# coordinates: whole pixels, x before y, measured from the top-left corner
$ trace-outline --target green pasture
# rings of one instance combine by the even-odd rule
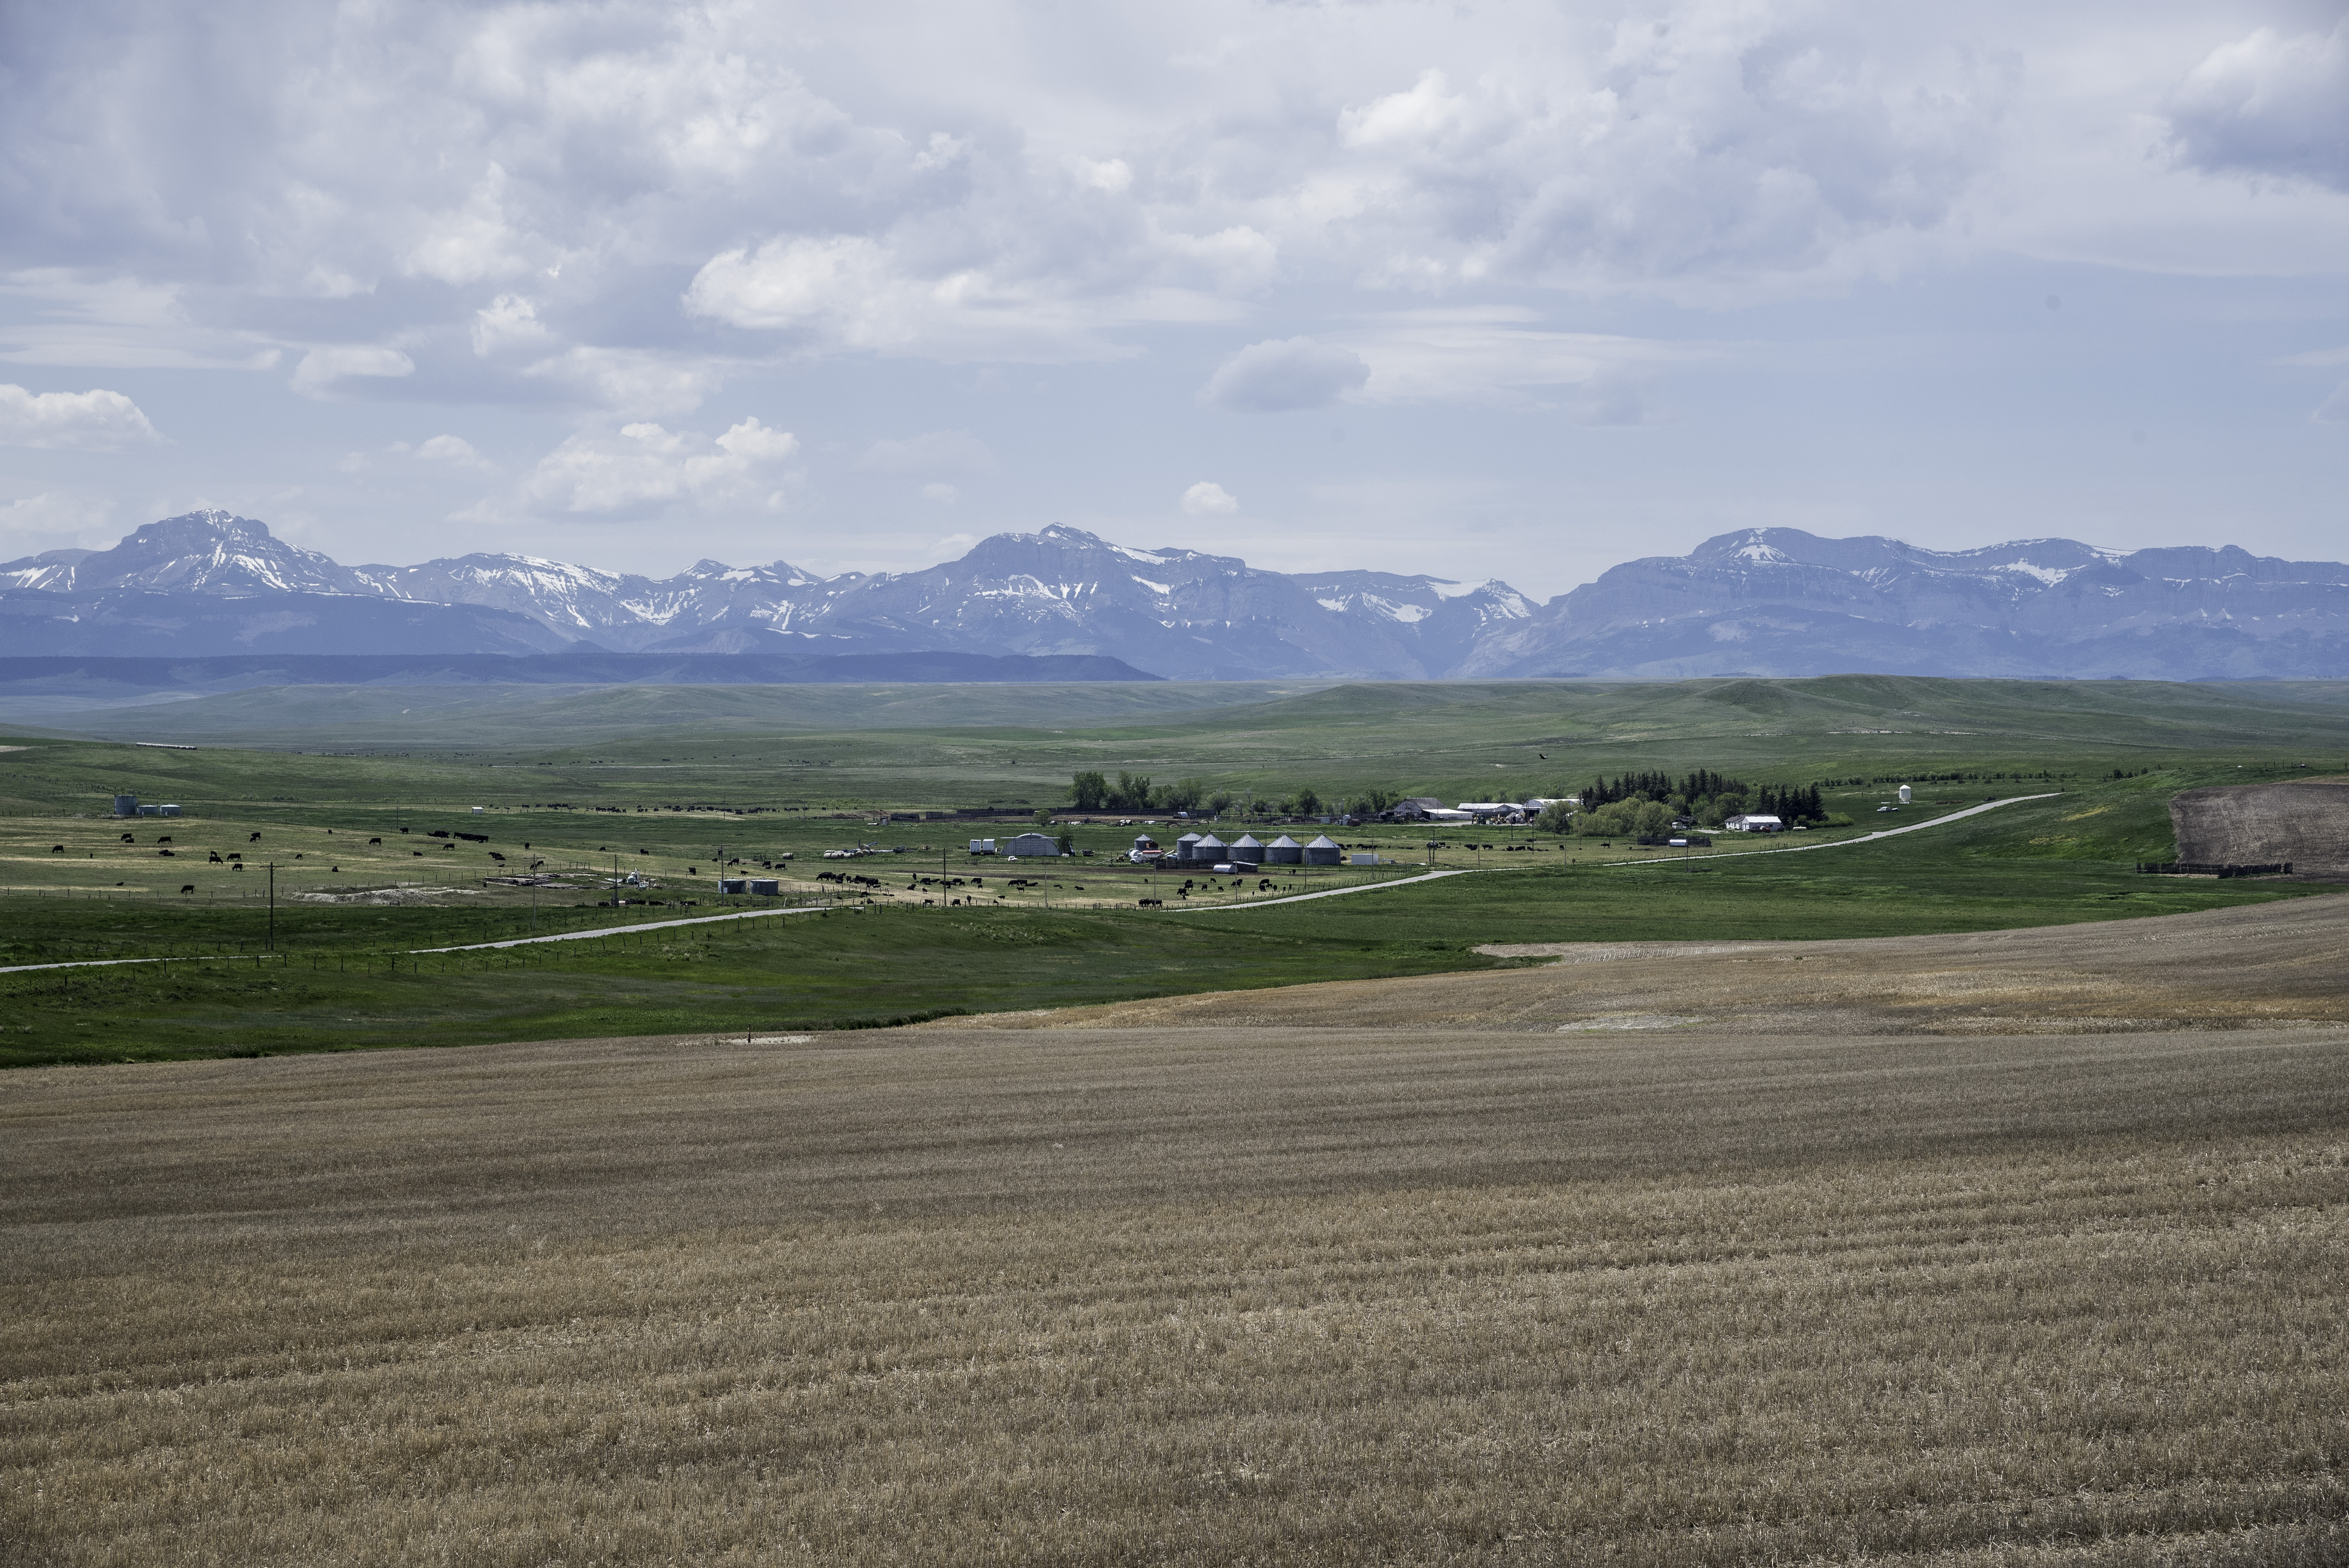
[[[164,955],[178,963],[0,974],[0,1065],[698,1031],[772,1031],[1489,965],[1474,949],[1490,942],[1821,938],[1979,930],[2175,913],[2329,890],[2302,883],[2144,878],[2132,863],[2172,855],[2167,801],[2182,788],[2349,772],[2349,685],[1941,682],[1851,678],[1609,686],[1558,683],[1284,689],[1071,688],[1062,725],[1058,688],[647,688],[551,696],[542,688],[406,688],[334,700],[302,687],[279,709],[248,695],[112,716],[192,751],[26,729],[0,744],[0,966]],[[1927,831],[1847,848],[1767,856],[1726,834],[1707,853],[1464,827],[1330,830],[1392,862],[1379,869],[1150,877],[1115,861],[1138,830],[1111,820],[1061,827],[1094,858],[1013,867],[969,857],[965,842],[1021,825],[905,818],[963,805],[1056,805],[1076,767],[1193,778],[1257,796],[1371,787],[1461,799],[1569,791],[1594,775],[1706,767],[1775,784],[1826,780],[1826,804],[1857,826],[1800,836],[1816,845],[2005,796],[2053,794]],[[413,950],[714,913],[720,847],[734,869],[781,877],[788,904],[822,901],[832,912],[466,954],[415,956]],[[1413,874],[1429,862],[1485,873],[1342,898],[1225,913],[1233,902]],[[118,821],[105,814],[116,790],[181,804],[184,817]],[[305,747],[277,749],[238,717],[312,727]],[[564,884],[532,892],[487,880],[535,863]],[[1309,837],[1319,826],[1247,821],[1217,830]],[[823,851],[861,844],[893,852],[828,862]],[[1899,779],[1913,780],[1913,804],[1884,811]],[[614,872],[639,880],[611,907]],[[871,883],[817,882],[826,870]]]
[[[1454,799],[1569,794],[1597,774],[1709,767],[1760,783],[1969,772],[1992,784],[2097,777],[2116,768],[2349,769],[2349,683],[2013,682],[1847,676],[1806,681],[1726,679],[1651,684],[1543,682],[1354,685],[705,687],[296,687],[23,721],[47,735],[230,748],[175,753],[129,745],[0,762],[0,811],[100,810],[115,788],[218,811],[234,801],[295,813],[336,805],[439,813],[558,801],[636,815],[697,806],[783,815],[1050,807],[1066,801],[1070,774],[1080,768],[1202,779],[1211,788],[1263,799],[1310,787],[1326,799],[1372,787]]]

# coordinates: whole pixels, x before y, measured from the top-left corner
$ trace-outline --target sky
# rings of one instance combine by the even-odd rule
[[[1754,525],[1889,535],[1941,550],[2054,534],[2116,548],[2227,542],[2298,560],[2349,557],[2349,5],[2010,1],[1929,7],[1796,0],[1578,4],[1062,0],[710,4],[83,3],[0,5],[0,558],[108,543],[150,519],[220,506],[352,564],[509,551],[664,576],[705,558],[833,572],[919,569],[991,534],[1067,523],[1133,546],[1206,549],[1282,571],[1367,567],[1562,593],[1612,565]]]

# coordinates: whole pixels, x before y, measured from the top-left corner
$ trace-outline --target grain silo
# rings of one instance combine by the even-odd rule
[[[1261,864],[1265,859],[1264,845],[1251,834],[1244,834],[1228,847],[1227,857],[1230,863],[1251,866]]]
[[[1302,848],[1303,863],[1309,865],[1337,865],[1341,863],[1342,847],[1326,835],[1320,835]]]
[[[1303,849],[1290,837],[1284,834],[1264,849],[1264,862],[1271,864],[1299,864],[1303,862]]]

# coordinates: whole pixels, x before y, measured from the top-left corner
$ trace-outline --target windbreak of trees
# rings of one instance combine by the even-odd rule
[[[1077,810],[1194,811],[1208,798],[1206,783],[1194,778],[1166,785],[1154,785],[1151,777],[1121,770],[1113,782],[1102,771],[1091,770],[1073,774],[1071,800]]]
[[[1263,794],[1245,802],[1226,789],[1210,791],[1202,780],[1188,778],[1169,785],[1156,785],[1149,776],[1120,771],[1113,779],[1100,770],[1074,772],[1071,789],[1071,809],[1081,811],[1200,812],[1222,815],[1241,811],[1255,818],[1287,818],[1351,814],[1372,815],[1392,806],[1402,797],[1389,789],[1369,789],[1347,798],[1325,798],[1309,785],[1281,794]]]
[[[1572,831],[1588,836],[1639,835],[1663,831],[1675,817],[1685,817],[1713,827],[1738,814],[1776,815],[1788,823],[1815,824],[1827,819],[1819,785],[1757,785],[1701,768],[1681,778],[1661,772],[1631,772],[1611,780],[1601,778],[1583,787],[1581,810],[1571,818]]]

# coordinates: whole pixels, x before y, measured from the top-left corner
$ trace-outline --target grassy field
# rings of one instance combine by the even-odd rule
[[[0,1078],[0,1532],[12,1563],[1911,1563],[1950,1568],[2334,1563],[2349,1558],[2349,1382],[2334,1347],[2349,1247],[2349,1048],[2337,1033],[1818,1042],[1299,1030],[974,1036],[936,1029],[761,1047],[589,1045],[19,1072]]]
[[[2085,778],[2147,767],[2349,769],[2349,683],[2006,682],[1850,676],[1814,680],[1717,680],[1622,686],[1564,682],[1276,687],[626,687],[578,692],[535,687],[285,688],[87,716],[78,734],[351,757],[284,755],[240,774],[206,754],[114,748],[95,770],[24,762],[0,771],[0,810],[15,810],[20,781],[39,773],[28,799],[98,810],[116,786],[150,799],[299,807],[345,799],[436,812],[558,799],[634,813],[698,804],[781,812],[1050,806],[1064,801],[1072,769],[1129,770],[1267,797],[1310,786],[1326,799],[1371,786],[1455,800],[1568,794],[1598,773],[1710,767],[1761,782],[1954,773]],[[47,716],[39,724],[73,728],[71,716]]]
[[[1151,877],[1116,861],[1137,830],[1105,820],[1066,828],[1094,859],[1018,868],[968,855],[966,840],[1017,825],[889,820],[908,797],[868,798],[851,809],[794,794],[789,774],[765,774],[757,798],[737,763],[616,738],[585,758],[572,751],[338,756],[18,737],[0,764],[0,966],[112,957],[202,956],[206,963],[0,975],[0,1064],[135,1059],[684,1031],[792,1029],[1492,965],[1479,944],[1623,938],[1813,938],[2001,928],[2201,909],[2305,892],[2305,885],[2139,878],[2131,863],[2171,854],[2168,797],[2193,785],[2309,775],[2278,737],[2334,738],[2336,688],[2230,688],[1842,681],[1595,688],[1555,685],[1431,689],[1340,688],[1159,717],[1152,746],[1205,748],[1170,773],[1210,768],[1216,746],[1288,747],[1257,776],[1269,793],[1385,743],[1392,758],[1638,698],[1609,724],[1685,725],[1687,732],[1591,743],[1592,772],[1705,760],[1785,782],[1828,778],[1827,803],[1861,825],[1805,836],[1814,845],[2014,793],[2058,795],[1868,846],[1760,857],[1725,838],[1707,855],[1503,830],[1337,830],[1394,864],[1260,878]],[[718,895],[720,851],[735,869],[779,877],[785,903],[869,906],[869,913],[707,925],[638,937],[419,958],[416,950],[709,914],[755,902]],[[834,732],[867,780],[927,748],[1098,748],[1142,731],[874,729]],[[1485,875],[1230,914],[1197,912],[1309,889],[1396,880],[1434,864]],[[935,713],[938,694],[817,691],[805,712],[836,723],[858,696]],[[100,813],[117,789],[183,804],[186,817],[119,821]],[[491,877],[535,866],[562,879],[540,891],[496,885]],[[1913,717],[1929,699],[1973,729],[1952,738]],[[1894,774],[1920,780],[1906,812],[1878,811]],[[1733,730],[1775,704],[1782,734]],[[834,862],[823,851],[862,844],[880,852]],[[2114,727],[2096,753],[2082,730],[2094,721]],[[640,880],[612,907],[615,874]],[[1909,747],[1868,758],[1828,748]],[[1971,745],[1963,767],[1936,748]],[[1152,895],[1186,913],[1138,909]]]

